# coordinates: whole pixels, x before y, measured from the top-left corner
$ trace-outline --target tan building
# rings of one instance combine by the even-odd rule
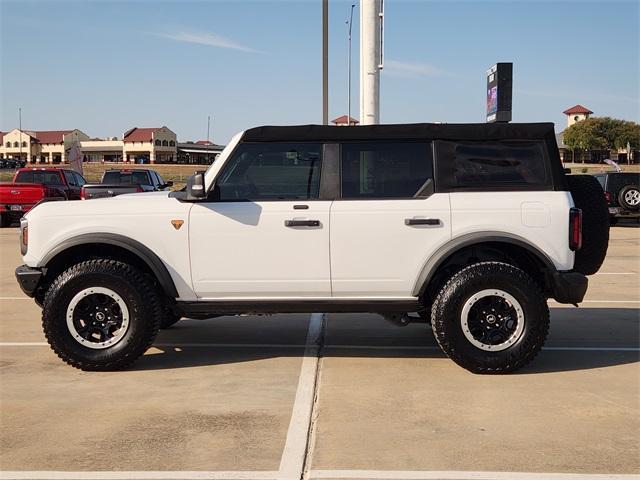
[[[84,161],[93,162],[168,163],[177,162],[177,142],[176,135],[167,126],[152,128],[141,128],[135,127],[125,132],[122,141],[116,138],[104,139],[92,139],[81,130],[39,131],[31,131],[15,129],[10,132],[4,133],[0,132],[0,158],[20,158],[28,163],[65,163],[67,153],[73,144],[79,142]]]
[[[124,161],[132,162],[136,161],[144,163],[171,163],[176,161],[177,157],[177,139],[175,133],[165,126],[154,128],[133,128],[124,133],[123,138],[123,157]]]
[[[15,129],[1,135],[2,139],[1,141],[0,156],[7,158],[19,158],[28,163],[64,163],[66,160],[66,153],[74,143],[89,139],[88,135],[77,129],[71,130],[49,131],[30,131]]]

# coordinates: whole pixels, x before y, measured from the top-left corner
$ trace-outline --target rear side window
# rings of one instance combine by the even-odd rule
[[[539,189],[546,190],[551,188],[552,184],[545,152],[545,143],[536,141],[526,141],[500,142],[496,141],[465,142],[436,141],[438,177],[440,188],[455,190],[462,189],[531,190]]]
[[[16,181],[18,183],[34,183],[48,185],[63,185],[63,183],[59,173],[57,172],[43,171],[39,171],[24,171],[17,174]]]
[[[342,198],[346,199],[387,198],[409,198],[426,196],[433,191],[432,147],[430,143],[426,142],[418,143],[396,142],[374,142],[370,143],[347,143],[342,145],[341,163],[341,178]]]
[[[77,185],[80,186],[81,186],[85,185],[86,182],[84,178],[79,174],[74,172],[73,175],[75,176]]]
[[[77,186],[77,183],[75,178],[72,172],[68,171],[63,171],[64,175],[68,185],[73,186]]]
[[[240,145],[216,182],[220,201],[263,200],[312,199],[319,197],[322,145],[315,143],[304,144],[284,143],[246,143]]]

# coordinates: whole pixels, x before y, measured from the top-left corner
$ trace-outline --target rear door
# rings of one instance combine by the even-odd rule
[[[327,298],[331,296],[329,266],[329,212],[331,201],[320,199],[320,181],[322,158],[322,145],[317,143],[248,143],[240,144],[217,177],[215,187],[207,201],[195,203],[190,212],[189,236],[193,287],[198,297],[205,299],[230,299]]]
[[[427,142],[377,141],[373,142],[344,143],[341,147],[340,173],[341,195],[333,204],[331,210],[331,259],[332,289],[334,297],[383,298],[410,298],[421,268],[437,248],[451,237],[449,198],[448,194],[435,194],[434,189],[432,144]]]

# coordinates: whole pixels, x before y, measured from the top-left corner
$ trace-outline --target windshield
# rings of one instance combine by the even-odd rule
[[[107,184],[151,185],[148,177],[147,172],[130,172],[108,171],[110,172],[105,172],[102,183]]]

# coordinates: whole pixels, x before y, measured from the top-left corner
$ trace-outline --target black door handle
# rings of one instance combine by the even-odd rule
[[[409,219],[405,219],[405,225],[411,226],[414,225],[440,225],[440,219],[435,219],[431,218],[427,219],[419,218],[407,218]]]
[[[319,227],[320,225],[320,221],[318,220],[285,220],[285,226],[288,227]]]

